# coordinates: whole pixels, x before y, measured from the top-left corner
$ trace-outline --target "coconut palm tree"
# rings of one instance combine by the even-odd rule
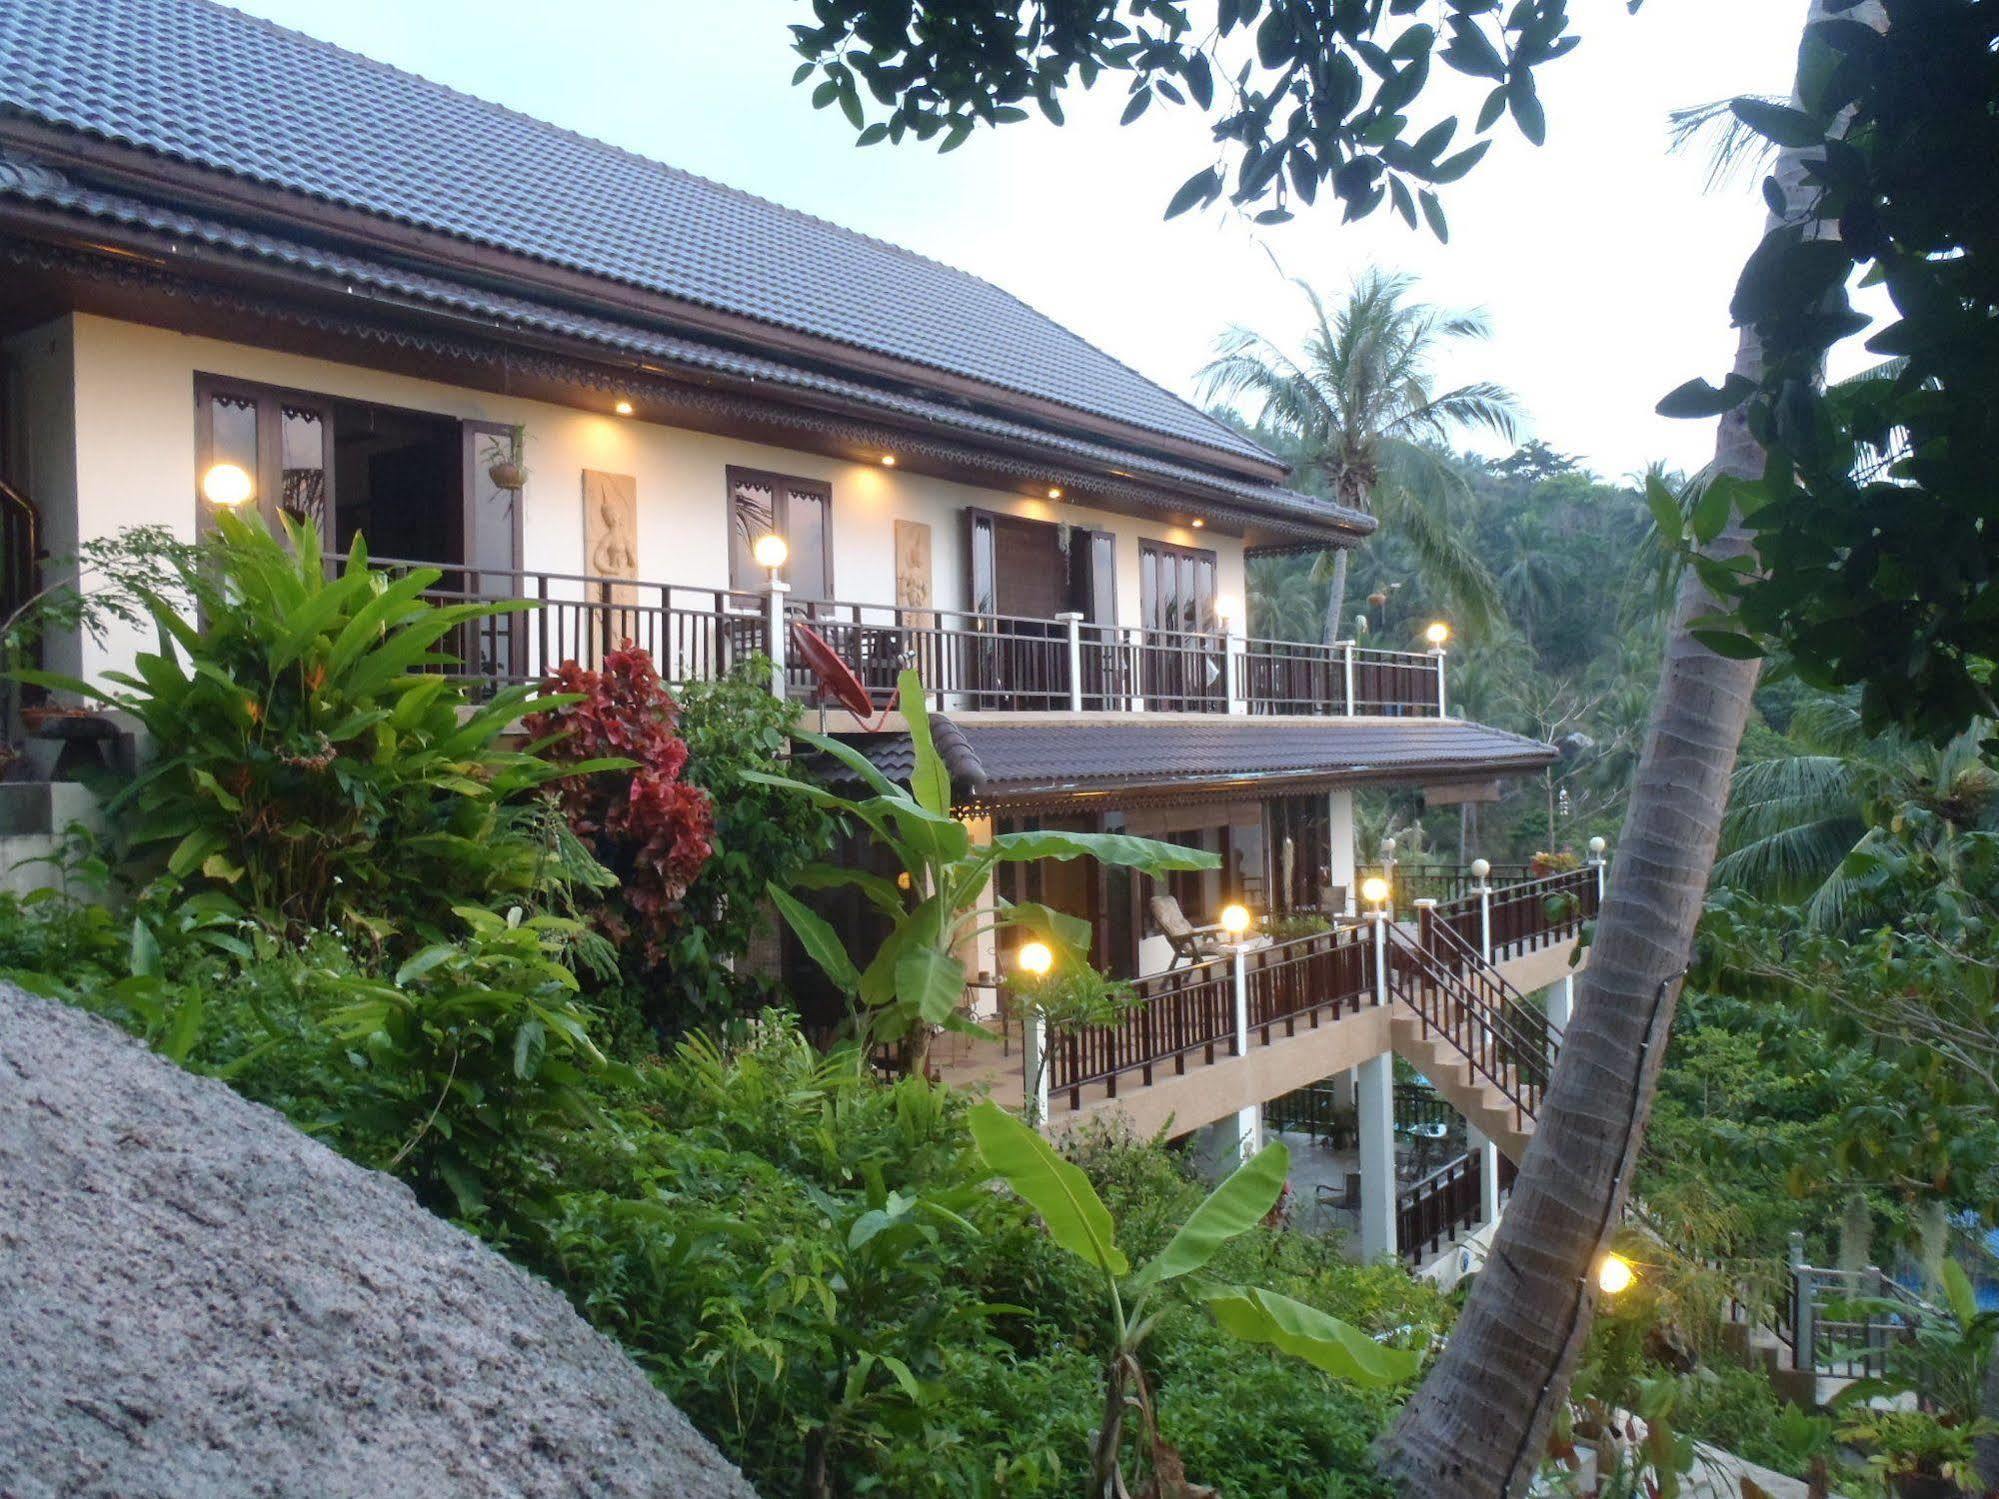
[[[1404,1499],[1518,1499],[1532,1484],[1581,1355],[1593,1315],[1592,1274],[1624,1211],[1721,829],[1736,754],[1751,711],[1759,663],[1719,657],[1695,638],[1693,630],[1720,607],[1696,568],[1681,573],[1658,688],[1619,845],[1616,871],[1598,917],[1575,1008],[1511,1201],[1445,1350],[1381,1442],[1382,1467]],[[1714,471],[1733,480],[1759,480],[1767,459],[1739,407],[1719,420]],[[1774,162],[1771,230],[1811,203],[1803,150],[1786,148]],[[1879,5],[1808,0],[1806,28],[1838,11],[1865,24],[1885,25]],[[1722,562],[1751,554],[1750,535],[1734,512],[1707,552]],[[1740,328],[1734,371],[1754,383],[1764,372],[1764,349],[1753,327]],[[1813,60],[1808,41],[1800,47],[1801,74]]]
[[[1864,854],[1899,832],[1939,848],[1962,829],[1991,827],[1999,818],[1999,774],[1980,752],[1993,726],[1981,720],[1939,748],[1898,734],[1869,735],[1854,704],[1845,698],[1813,701],[1798,709],[1789,736],[1802,752],[1745,763],[1737,769],[1712,883],[1802,905],[1807,922],[1826,930],[1846,930],[1874,915],[1854,853]]]
[[[1432,390],[1432,361],[1447,344],[1489,336],[1483,313],[1449,313],[1409,299],[1413,278],[1371,269],[1360,276],[1336,313],[1310,285],[1297,281],[1312,313],[1301,354],[1295,357],[1276,341],[1242,326],[1229,329],[1201,376],[1207,397],[1255,403],[1259,428],[1270,432],[1295,454],[1300,482],[1350,508],[1372,513],[1406,540],[1430,584],[1467,627],[1482,628],[1501,613],[1498,586],[1452,517],[1471,493],[1468,484],[1440,445],[1457,430],[1483,428],[1515,441],[1520,408],[1510,391],[1492,382],[1476,382],[1441,391]],[[1347,551],[1341,547],[1322,563],[1330,585],[1321,628],[1326,643],[1343,637]]]

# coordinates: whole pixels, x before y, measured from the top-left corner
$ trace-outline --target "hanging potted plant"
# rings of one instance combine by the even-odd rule
[[[518,492],[525,486],[529,472],[524,462],[526,431],[524,424],[513,424],[505,432],[489,438],[485,455],[488,462],[488,476],[498,489]]]

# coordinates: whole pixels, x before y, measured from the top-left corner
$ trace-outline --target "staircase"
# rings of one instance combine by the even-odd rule
[[[1388,991],[1393,1007],[1391,1026],[1394,1049],[1419,1069],[1451,1104],[1516,1165],[1523,1158],[1561,1041],[1560,1032],[1445,922],[1424,922],[1419,938],[1391,928],[1386,942]]]

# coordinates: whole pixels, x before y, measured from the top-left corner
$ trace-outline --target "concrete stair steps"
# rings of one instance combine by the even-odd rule
[[[1516,1165],[1522,1158],[1534,1127],[1533,1119],[1517,1120],[1513,1104],[1493,1080],[1480,1074],[1450,1040],[1404,1005],[1390,1022],[1393,1048],[1420,1071],[1466,1120],[1495,1143]]]

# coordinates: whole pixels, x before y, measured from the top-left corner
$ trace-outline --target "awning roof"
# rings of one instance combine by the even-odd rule
[[[1431,719],[1283,719],[1236,717],[1163,721],[1150,719],[983,723],[931,716],[932,733],[953,780],[954,801],[961,807],[1042,806],[1088,800],[1123,806],[1173,799],[1257,796],[1354,784],[1485,780],[1539,770],[1559,757],[1553,746],[1472,722]],[[913,767],[913,750],[907,732],[840,736],[893,780],[906,781]],[[822,772],[845,790],[859,781],[851,772],[829,761]]]

